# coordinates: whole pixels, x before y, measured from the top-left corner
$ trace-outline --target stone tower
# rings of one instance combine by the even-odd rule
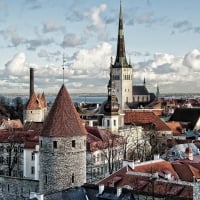
[[[48,194],[53,192],[60,191],[66,189],[70,187],[79,186],[86,182],[86,137],[87,133],[85,129],[69,95],[64,85],[63,84],[48,115],[44,123],[43,129],[40,136],[39,140],[40,150],[39,160],[40,166],[40,178],[39,189],[41,194]]]
[[[115,83],[116,94],[117,98],[122,110],[124,110],[128,105],[133,103],[133,94],[132,87],[133,83],[132,68],[131,64],[128,64],[126,57],[125,47],[124,32],[123,28],[123,24],[122,7],[120,2],[119,24],[118,31],[117,51],[117,53],[115,61],[113,65],[112,64],[113,72],[113,79]]]

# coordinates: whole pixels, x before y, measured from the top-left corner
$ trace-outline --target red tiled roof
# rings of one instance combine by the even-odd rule
[[[186,181],[193,181],[193,179],[194,177],[198,179],[200,178],[200,156],[194,156],[192,160],[187,159],[187,158],[174,161],[172,164],[172,165],[179,176],[181,180]]]
[[[110,143],[110,145],[116,146],[124,144],[124,140],[123,137],[115,134],[111,134],[110,132],[106,130],[102,130],[97,127],[92,127],[86,126],[86,129],[88,133],[87,138],[87,151],[95,151],[99,149],[104,149],[108,147]]]
[[[33,92],[27,103],[25,107],[25,110],[36,110],[46,107],[46,100],[44,94],[42,96],[38,95],[37,96],[35,92]]]
[[[178,174],[181,180],[184,181],[191,181],[193,180],[193,176],[192,172],[189,167],[189,166],[182,163],[174,163],[172,164],[174,168]]]
[[[165,181],[162,181],[158,179],[152,179],[146,176],[139,175],[137,174],[131,173],[131,171],[136,171],[128,167],[125,167],[120,169],[120,170],[106,178],[98,183],[98,185],[102,184],[106,186],[111,185],[109,184],[114,183],[114,187],[124,187],[129,186],[135,193],[139,194],[143,194],[148,193],[149,195],[153,192],[155,196],[159,195],[166,196],[166,194],[173,195],[171,196],[178,197],[184,197],[190,199],[192,199],[193,195],[193,190],[191,186],[185,185],[181,185]],[[117,180],[119,181],[114,181],[116,177],[120,177]]]
[[[164,160],[158,160],[160,161],[155,161],[149,162],[142,164],[135,165],[135,167],[134,171],[138,172],[149,173],[156,172],[160,172],[164,174],[166,173],[170,173],[175,179],[178,179],[178,176],[176,172],[172,166],[171,163],[168,162]]]
[[[10,120],[3,119],[3,123],[6,129],[11,128],[23,128],[23,125],[20,119]]]
[[[99,185],[104,184],[105,185],[109,185],[107,184],[111,182],[111,180],[112,180],[116,177],[123,177],[124,178],[125,177],[127,172],[130,171],[128,172],[133,171],[134,171],[132,168],[128,167],[124,167],[122,168],[116,172],[112,174],[108,177],[102,180],[97,184]]]
[[[137,125],[145,124],[149,124],[151,123],[155,125],[157,131],[170,131],[171,129],[167,126],[165,122],[164,122],[157,116],[151,111],[147,110],[142,110],[139,109],[135,110],[125,110],[124,113],[125,111],[124,123],[127,124],[135,123]]]
[[[174,136],[178,136],[183,134],[182,133],[183,128],[180,122],[176,122],[172,121],[173,122],[166,122],[167,126],[171,129]]]
[[[27,149],[35,149],[35,147],[38,143],[39,145],[39,132],[32,131],[28,131],[24,140],[24,148]]]
[[[87,133],[78,114],[70,97],[64,85],[62,85],[62,86],[48,115],[44,123],[43,130],[42,128],[41,136],[54,137],[78,136],[87,135]]]
[[[39,132],[37,131],[33,131],[15,130],[11,131],[7,130],[0,130],[0,143],[13,143],[24,144],[24,148],[29,148],[34,149],[35,147],[35,145],[39,144]]]
[[[0,143],[11,143],[9,142],[23,143],[24,139],[25,132],[20,130],[0,130]]]

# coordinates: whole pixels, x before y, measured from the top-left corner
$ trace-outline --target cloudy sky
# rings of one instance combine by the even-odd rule
[[[29,67],[35,67],[35,90],[38,92],[53,93],[57,93],[63,82],[63,72],[62,68],[64,55],[64,82],[70,93],[91,92],[107,92],[106,86],[109,78],[109,68],[111,55],[115,59],[119,9],[120,0],[19,0],[15,1],[9,0],[0,0],[0,93],[28,93],[29,87]],[[150,92],[155,92],[157,83],[159,85],[161,93],[196,92],[200,92],[200,25],[199,16],[200,0],[122,0],[127,59],[131,60],[134,70],[134,85],[141,85],[145,76],[147,87]]]

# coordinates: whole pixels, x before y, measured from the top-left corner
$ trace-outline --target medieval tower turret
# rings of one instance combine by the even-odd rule
[[[25,106],[23,114],[24,121],[29,122],[44,122],[44,120],[47,114],[47,105],[44,93],[41,94],[43,95],[36,94],[34,90],[34,69],[32,68],[30,68],[30,92],[29,99]]]
[[[115,83],[115,87],[116,93],[117,98],[122,110],[123,110],[128,106],[126,105],[132,104],[133,100],[133,93],[132,88],[133,82],[132,67],[130,63],[129,65],[126,58],[125,47],[124,33],[123,26],[123,20],[121,2],[120,5],[119,22],[118,33],[117,52],[116,58],[114,64],[112,65],[113,71],[113,79]]]
[[[43,129],[40,136],[39,140],[40,150],[39,160],[40,166],[40,182],[39,189],[41,194],[47,194],[66,189],[70,187],[79,186],[86,182],[86,137],[87,133],[85,129],[69,95],[64,85],[63,84],[48,115],[44,123]]]

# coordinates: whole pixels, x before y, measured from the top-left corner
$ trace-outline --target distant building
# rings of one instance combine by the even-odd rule
[[[122,136],[111,134],[108,130],[97,128],[99,127],[91,127],[87,126],[86,129],[88,133],[87,138],[87,152],[86,156],[87,160],[86,162],[87,174],[87,182],[89,183],[98,181],[105,177],[121,168],[124,154],[124,146],[125,142]]]

